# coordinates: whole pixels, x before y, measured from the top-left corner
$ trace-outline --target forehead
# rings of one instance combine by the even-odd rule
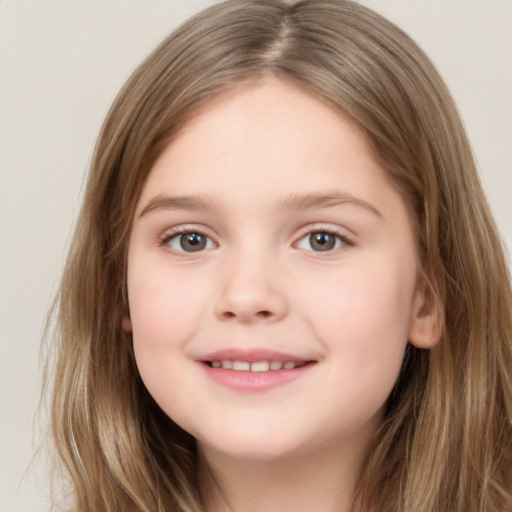
[[[261,83],[248,84],[217,97],[187,123],[155,162],[142,195],[146,197],[161,193],[161,189],[177,194],[197,193],[209,193],[235,187],[240,195],[256,188],[279,188],[295,193],[294,187],[301,185],[304,189],[332,187],[331,178],[343,172],[346,186],[355,186],[355,181],[361,184],[384,176],[365,139],[355,124],[325,103],[297,88],[276,80],[267,80]],[[367,172],[360,172],[363,167]]]

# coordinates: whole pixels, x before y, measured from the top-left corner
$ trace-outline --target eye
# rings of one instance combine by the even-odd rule
[[[184,233],[180,233],[168,236],[163,240],[163,244],[178,252],[185,252],[189,253],[201,251],[215,247],[213,240],[207,236],[197,232],[186,232]]]
[[[327,252],[342,247],[348,243],[340,236],[328,231],[316,231],[309,233],[298,241],[297,246],[298,248],[317,252]]]

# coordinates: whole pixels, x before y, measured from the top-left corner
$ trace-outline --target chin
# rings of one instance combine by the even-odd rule
[[[308,439],[298,439],[289,433],[281,433],[277,431],[269,432],[266,430],[257,432],[251,429],[251,432],[245,431],[224,431],[223,437],[206,436],[206,438],[198,438],[198,445],[206,454],[213,453],[221,455],[225,457],[247,462],[252,461],[269,462],[288,459],[303,455],[314,449],[314,444]]]
[[[265,445],[253,446],[206,446],[200,443],[200,446],[203,452],[220,454],[225,458],[247,462],[267,462],[284,461],[298,454],[299,450],[288,449],[290,447],[270,445],[267,440]]]

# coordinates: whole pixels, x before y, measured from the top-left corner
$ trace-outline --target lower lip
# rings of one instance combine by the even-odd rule
[[[309,363],[301,367],[293,369],[289,369],[273,370],[265,372],[236,371],[219,368],[213,368],[207,364],[201,363],[201,364],[209,378],[218,383],[229,388],[239,391],[254,392],[269,390],[295,380],[305,375],[314,365],[314,363]]]

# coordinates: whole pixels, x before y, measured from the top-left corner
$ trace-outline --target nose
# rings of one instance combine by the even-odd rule
[[[235,320],[244,324],[263,322],[273,322],[281,320],[288,312],[287,292],[282,273],[275,262],[260,258],[255,255],[240,254],[225,262],[226,267],[222,275],[221,284],[219,288],[219,293],[215,306],[215,315],[222,320]]]

